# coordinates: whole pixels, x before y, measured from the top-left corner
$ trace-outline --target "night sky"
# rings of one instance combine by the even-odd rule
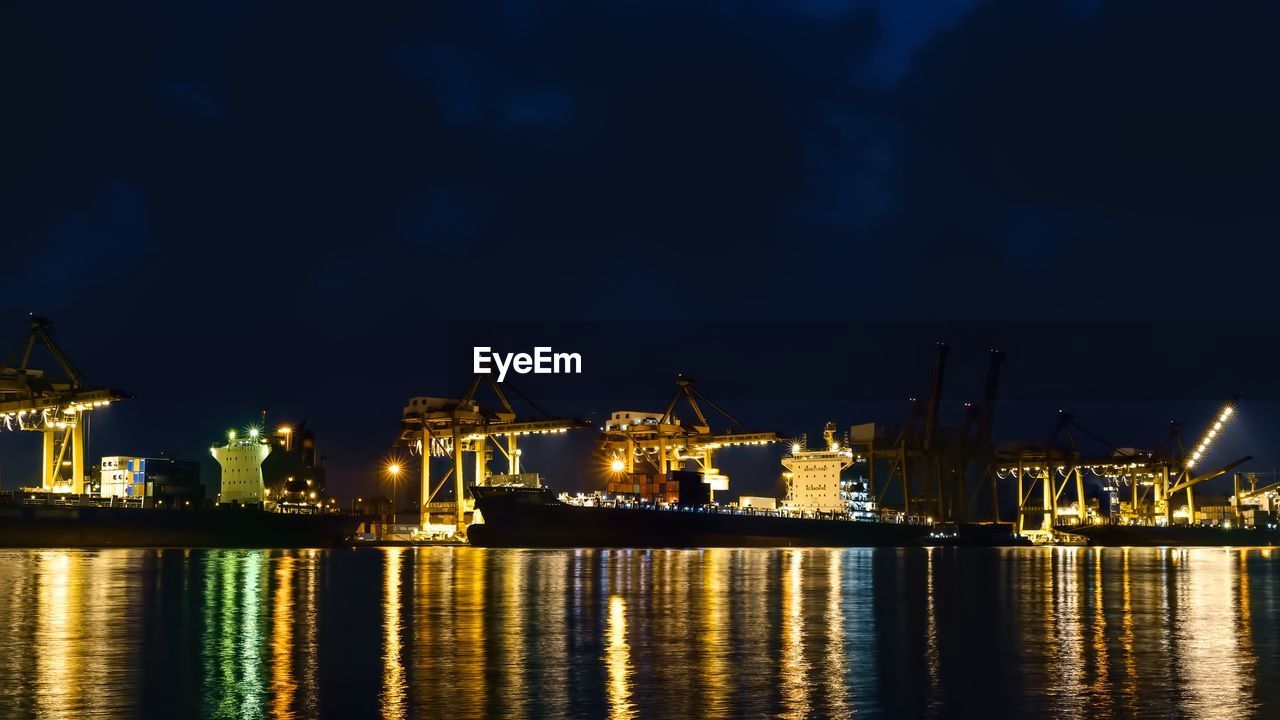
[[[903,393],[927,391],[931,344],[946,339],[974,363],[950,400],[978,400],[982,355],[993,336],[1012,344],[1000,436],[1041,439],[1063,402],[1114,438],[1155,445],[1175,418],[1192,434],[1225,397],[1243,390],[1249,427],[1238,440],[1268,470],[1279,461],[1280,387],[1270,376],[1280,349],[1275,314],[1280,148],[1280,45],[1274,41],[1280,12],[1273,3],[917,0],[747,2],[259,3],[53,3],[18,0],[0,8],[0,51],[4,80],[0,216],[0,346],[19,341],[29,312],[54,318],[57,337],[93,383],[123,388],[138,396],[96,420],[92,455],[161,453],[200,458],[228,426],[248,424],[265,406],[274,420],[306,420],[317,432],[337,493],[364,492],[367,470],[390,451],[404,399],[466,382],[449,374],[450,338],[482,331],[488,321],[544,323],[560,339],[587,319],[582,352],[634,344],[638,375],[611,366],[607,387],[543,385],[537,401],[551,410],[581,415],[667,401],[674,371],[689,370],[755,425],[816,436],[825,421],[899,420]],[[875,324],[895,342],[844,340],[815,354],[784,330],[832,320]],[[38,436],[0,432],[0,478],[10,490],[35,470]],[[736,322],[725,341],[678,320]],[[653,348],[657,335],[688,339]],[[829,411],[820,400],[837,377]]]

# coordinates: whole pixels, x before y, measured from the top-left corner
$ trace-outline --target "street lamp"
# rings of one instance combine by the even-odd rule
[[[399,461],[393,460],[387,463],[385,467],[385,472],[391,484],[390,505],[392,523],[394,523],[396,508],[396,494],[397,484],[403,468]]]

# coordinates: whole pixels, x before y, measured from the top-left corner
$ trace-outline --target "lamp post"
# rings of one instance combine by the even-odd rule
[[[399,462],[391,461],[386,466],[385,471],[391,485],[390,502],[390,512],[392,523],[394,524],[396,509],[396,487],[403,468]]]

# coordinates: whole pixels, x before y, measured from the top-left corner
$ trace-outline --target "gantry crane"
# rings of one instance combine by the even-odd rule
[[[469,510],[467,501],[464,453],[473,454],[473,484],[485,484],[490,476],[488,467],[494,447],[506,458],[508,475],[521,476],[521,450],[518,446],[518,437],[563,432],[573,429],[589,427],[589,423],[575,419],[541,417],[517,422],[517,414],[500,385],[490,374],[477,374],[461,398],[414,397],[403,410],[400,440],[413,453],[421,455],[420,478],[420,510],[422,527],[426,529],[431,502],[450,477],[454,479],[455,530],[461,537],[466,529],[465,513]],[[431,485],[430,461],[432,457],[449,459],[449,468],[433,489]],[[483,385],[489,387],[498,403],[497,408],[481,406],[476,396]],[[528,402],[537,413],[545,415],[537,406]]]
[[[949,346],[941,342],[936,345],[930,396],[923,404],[916,396],[909,397],[909,409],[905,423],[896,430],[873,423],[857,424],[850,430],[851,449],[868,460],[869,487],[879,506],[888,508],[888,492],[896,485],[901,493],[901,511],[908,515],[915,514],[950,521],[968,521],[977,502],[977,494],[994,461],[992,434],[1000,370],[1005,354],[997,350],[990,349],[984,397],[981,405],[964,402],[963,424],[949,428],[939,423]],[[888,464],[888,474],[878,474],[877,465],[881,460]],[[974,497],[970,498],[969,479],[976,469],[977,482],[972,483]],[[991,487],[993,507],[998,508],[997,488]],[[992,512],[998,518],[998,509]]]
[[[1199,483],[1219,477],[1250,460],[1250,455],[1210,471],[1194,476],[1193,471],[1214,441],[1222,432],[1226,424],[1234,414],[1236,405],[1240,398],[1238,393],[1225,403],[1203,432],[1195,448],[1189,451],[1183,446],[1180,433],[1175,425],[1175,439],[1179,464],[1178,473],[1171,481],[1167,474],[1161,487],[1164,503],[1164,516],[1166,524],[1171,520],[1170,499],[1178,492],[1185,490],[1187,499],[1188,523],[1194,523],[1195,515],[1194,497],[1192,488]]]
[[[748,429],[702,393],[693,379],[678,374],[676,393],[662,413],[617,411],[613,413],[602,429],[597,449],[612,473],[630,477],[639,474],[653,474],[664,476],[671,470],[681,469],[691,461],[703,475],[713,491],[728,489],[728,478],[720,473],[715,464],[715,453],[725,447],[790,441],[774,432],[761,432]],[[714,433],[699,400],[720,415],[732,425],[726,432]],[[682,401],[692,415],[688,422],[677,413]]]
[[[1120,521],[1130,523],[1172,523],[1174,515],[1172,505],[1175,494],[1187,491],[1187,522],[1194,522],[1195,506],[1191,488],[1198,484],[1221,476],[1252,458],[1247,456],[1197,476],[1194,469],[1234,412],[1238,394],[1226,403],[1211,422],[1195,448],[1188,453],[1181,440],[1181,426],[1174,422],[1171,427],[1170,448],[1162,452],[1148,452],[1114,446],[1081,426],[1071,413],[1060,411],[1055,430],[1045,444],[1006,448],[997,454],[993,469],[996,477],[1016,481],[1018,532],[1033,538],[1052,539],[1056,531],[1070,531],[1070,526],[1088,523],[1083,478],[1086,471],[1117,485],[1126,484],[1131,488],[1130,508]],[[1112,451],[1108,457],[1082,457],[1072,429],[1083,432]],[[1075,508],[1060,502],[1065,490],[1074,484]]]
[[[85,432],[89,412],[131,397],[122,391],[88,385],[83,375],[51,337],[52,323],[47,317],[31,316],[27,335],[0,365],[0,429],[41,432],[42,438],[41,489],[46,492],[65,492],[83,495],[87,453]],[[43,346],[62,373],[60,377],[31,366],[33,352],[37,346]]]
[[[1273,512],[1276,505],[1276,497],[1280,492],[1280,481],[1276,481],[1276,472],[1266,474],[1253,472],[1245,473],[1242,478],[1242,473],[1234,473],[1234,492],[1232,501],[1236,523],[1240,522],[1245,500],[1261,500],[1263,510],[1267,512]],[[1259,487],[1258,482],[1265,474],[1272,482]],[[1242,482],[1249,482],[1249,489],[1244,489]]]

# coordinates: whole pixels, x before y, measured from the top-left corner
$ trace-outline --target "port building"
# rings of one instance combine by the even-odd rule
[[[117,499],[137,499],[159,501],[166,500],[200,502],[204,501],[204,487],[201,481],[201,472],[199,463],[162,457],[105,456],[100,460],[98,491],[100,498]]]

